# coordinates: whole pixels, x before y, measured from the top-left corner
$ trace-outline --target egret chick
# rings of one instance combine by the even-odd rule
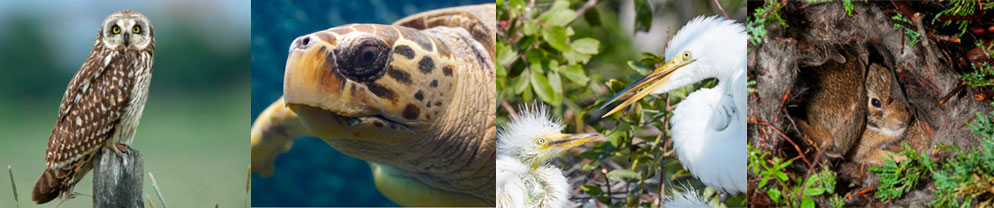
[[[547,160],[553,158],[572,148],[583,144],[601,136],[600,134],[566,134],[560,133],[565,127],[559,119],[553,118],[545,107],[536,105],[530,106],[522,106],[519,112],[519,117],[513,118],[498,135],[497,148],[497,207],[566,207],[570,205],[569,198],[569,185],[562,170],[550,164],[542,164]]]
[[[733,194],[746,192],[746,110],[746,34],[742,25],[716,16],[695,18],[688,22],[669,42],[665,54],[667,62],[646,76],[619,92],[601,106],[601,109],[633,92],[633,95],[603,116],[607,117],[621,110],[649,94],[660,94],[710,78],[718,78],[718,85],[709,89],[700,89],[688,95],[676,108],[670,120],[672,137],[674,148],[684,168],[688,170],[704,184]]]

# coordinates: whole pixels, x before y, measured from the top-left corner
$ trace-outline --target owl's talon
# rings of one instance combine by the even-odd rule
[[[130,152],[130,148],[125,144],[116,143],[118,144],[111,145],[110,148],[110,149],[114,151],[118,156],[123,158],[123,157],[127,155],[125,154]]]

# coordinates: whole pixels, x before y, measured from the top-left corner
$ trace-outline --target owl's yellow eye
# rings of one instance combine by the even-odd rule
[[[120,27],[116,25],[112,26],[112,33],[115,34],[119,34],[121,31]]]
[[[138,33],[142,32],[141,31],[141,30],[140,26],[137,26],[137,25],[133,27],[132,32],[137,34]]]

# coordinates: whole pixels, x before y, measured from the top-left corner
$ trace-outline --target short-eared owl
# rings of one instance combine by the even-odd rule
[[[47,167],[35,185],[32,194],[32,200],[39,204],[46,203],[60,196],[71,198],[71,188],[91,169],[96,154],[105,148],[119,154],[132,142],[147,97],[152,70],[155,40],[153,27],[146,16],[136,11],[122,10],[111,14],[101,23],[93,48],[81,67],[69,83],[62,99],[55,126],[50,136],[45,158]]]

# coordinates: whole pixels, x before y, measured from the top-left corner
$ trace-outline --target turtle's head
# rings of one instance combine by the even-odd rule
[[[419,31],[407,27],[366,24],[351,24],[337,27],[299,37],[291,43],[284,80],[284,96],[288,107],[298,114],[304,124],[314,135],[327,139],[344,138],[390,144],[404,144],[428,135],[432,123],[445,112],[443,107],[449,104],[448,96],[452,95],[453,66],[447,47],[434,38]]]

